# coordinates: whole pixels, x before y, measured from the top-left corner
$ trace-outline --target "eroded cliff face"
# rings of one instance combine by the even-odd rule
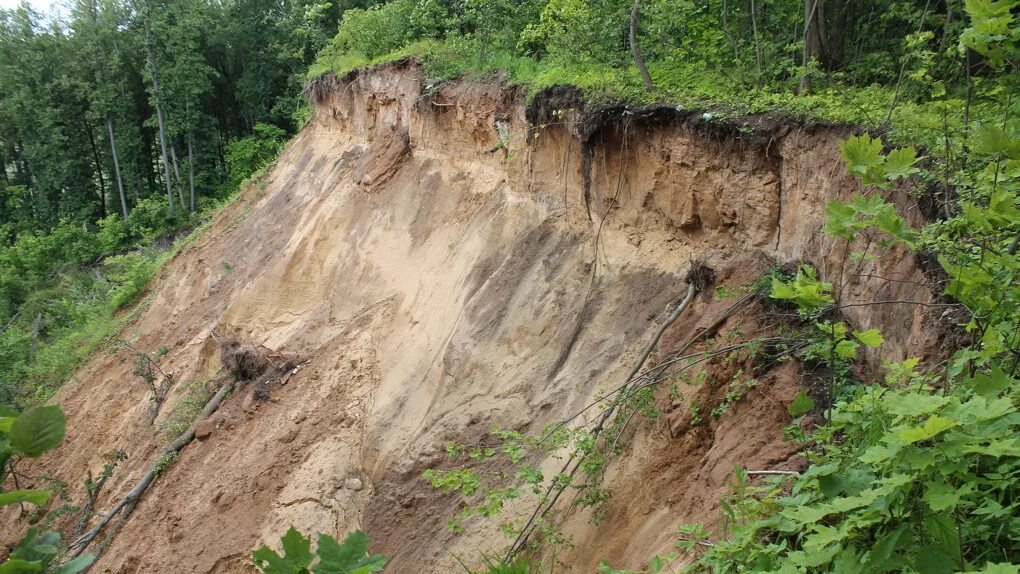
[[[140,349],[170,348],[164,362],[181,382],[212,377],[220,367],[212,330],[279,352],[302,366],[264,402],[241,388],[212,416],[211,434],[186,447],[175,464],[147,493],[97,565],[100,572],[250,572],[249,552],[264,541],[274,543],[290,524],[303,531],[339,534],[361,527],[375,540],[373,551],[390,555],[392,572],[455,572],[454,554],[472,560],[507,543],[494,521],[470,521],[466,534],[450,534],[443,525],[461,507],[420,480],[422,470],[445,464],[444,443],[477,441],[493,424],[534,432],[585,407],[595,393],[618,386],[653,332],[686,288],[682,279],[694,259],[707,261],[731,291],[755,279],[773,263],[807,259],[833,278],[846,256],[843,247],[821,233],[825,201],[849,197],[858,189],[843,167],[835,144],[847,134],[839,128],[763,125],[746,134],[662,110],[620,112],[595,123],[571,106],[547,100],[528,111],[518,91],[498,83],[455,82],[433,87],[413,63],[390,65],[321,87],[315,118],[287,148],[278,163],[160,271],[141,310],[122,335]],[[639,568],[651,554],[670,549],[678,523],[714,522],[735,463],[751,468],[796,468],[795,452],[780,436],[789,419],[786,406],[808,379],[790,362],[761,374],[758,386],[720,418],[690,425],[690,402],[710,406],[721,399],[741,360],[708,362],[705,384],[680,387],[681,397],[660,396],[662,418],[635,422],[633,436],[606,476],[614,496],[599,527],[582,511],[565,510],[564,529],[575,545],[557,556],[573,572],[591,572],[602,557],[621,567]],[[131,487],[168,440],[156,430],[182,395],[177,389],[153,427],[146,425],[147,393],[131,374],[130,362],[99,352],[58,398],[69,416],[68,440],[44,470],[75,485],[118,447],[129,453],[97,505],[102,510]],[[847,301],[929,300],[931,292],[912,258],[895,251],[863,263],[842,294]],[[933,353],[934,329],[921,308],[864,306],[846,310],[858,329],[883,325],[886,357]],[[713,322],[734,302],[704,293],[664,336],[655,355],[667,353]],[[773,332],[776,320],[754,303],[722,324],[717,337],[735,339]],[[534,501],[520,498],[507,508],[511,519],[529,512]],[[911,198],[893,194],[903,213],[919,218]],[[551,475],[563,462],[551,458],[542,465]]]

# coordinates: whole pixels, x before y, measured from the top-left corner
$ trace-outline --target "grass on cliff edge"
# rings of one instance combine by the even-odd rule
[[[484,80],[497,77],[525,87],[529,100],[544,88],[559,85],[572,85],[580,89],[592,104],[624,103],[635,106],[666,104],[685,110],[709,111],[711,120],[777,111],[802,121],[849,125],[881,130],[891,143],[919,145],[939,156],[954,152],[943,148],[949,140],[955,148],[965,140],[964,119],[966,102],[964,98],[948,95],[920,103],[901,96],[895,107],[896,87],[883,85],[849,86],[818,75],[813,93],[797,95],[789,86],[750,86],[729,75],[689,62],[648,63],[649,71],[657,88],[646,91],[635,66],[616,68],[594,63],[557,61],[482,50],[471,38],[454,38],[445,40],[422,40],[376,58],[324,49],[309,70],[309,79],[331,71],[339,75],[408,57],[418,58],[431,79],[436,82],[460,78]],[[978,98],[971,103],[970,119],[993,118],[999,112],[991,102]]]

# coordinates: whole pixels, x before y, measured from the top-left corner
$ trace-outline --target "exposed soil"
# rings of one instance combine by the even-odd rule
[[[151,284],[148,302],[122,334],[140,350],[171,349],[163,361],[180,382],[214,377],[222,353],[212,331],[292,361],[297,372],[273,384],[260,399],[247,390],[233,394],[145,497],[93,571],[123,574],[169,572],[248,573],[251,549],[277,540],[288,527],[337,535],[362,527],[374,539],[373,551],[393,557],[389,572],[456,572],[455,554],[470,562],[507,544],[495,521],[471,521],[465,534],[453,535],[443,525],[460,509],[456,499],[435,492],[419,478],[424,469],[444,463],[444,442],[477,440],[493,425],[536,431],[583,408],[597,391],[618,387],[642,347],[686,288],[684,279],[696,259],[709,263],[718,283],[737,293],[777,261],[808,260],[831,279],[847,258],[845,247],[821,233],[824,203],[861,191],[843,167],[836,144],[847,132],[843,127],[766,124],[764,139],[695,118],[615,114],[589,126],[568,90],[550,94],[529,123],[520,90],[497,83],[449,82],[431,90],[419,67],[405,62],[315,85],[316,115],[267,175],[221,213],[209,229],[167,264]],[[639,568],[653,553],[671,550],[677,524],[695,521],[719,525],[719,504],[737,463],[753,469],[796,469],[800,463],[781,432],[790,422],[786,406],[805,382],[796,364],[766,366],[756,387],[721,416],[692,425],[689,405],[717,406],[737,369],[755,369],[748,356],[708,362],[704,382],[659,398],[662,418],[635,421],[625,450],[606,475],[615,495],[599,527],[580,511],[564,512],[564,531],[575,544],[558,555],[568,571],[591,573],[601,557],[618,567]],[[101,351],[58,397],[69,418],[68,438],[60,452],[33,469],[68,481],[76,498],[86,469],[96,472],[118,447],[129,453],[96,506],[103,510],[135,482],[168,439],[157,430],[181,398],[180,387],[169,397],[154,427],[146,425],[147,391],[130,376],[130,366]],[[931,301],[932,293],[914,258],[893,249],[844,272],[844,302]],[[939,320],[919,307],[871,305],[847,309],[847,318],[860,329],[883,325],[888,359],[935,354]],[[652,360],[676,349],[734,303],[707,292],[667,331]],[[717,341],[774,333],[775,321],[755,302],[719,327]],[[916,223],[922,217],[915,201],[900,190],[886,196]],[[521,498],[508,508],[509,516],[524,516],[534,501]],[[550,473],[563,462],[550,458],[541,464]],[[509,127],[510,141],[503,141],[496,122]]]

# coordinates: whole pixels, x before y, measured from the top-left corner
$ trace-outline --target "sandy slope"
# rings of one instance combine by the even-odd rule
[[[752,280],[773,262],[807,258],[833,275],[845,253],[820,233],[825,198],[848,197],[857,189],[838,159],[839,128],[766,126],[753,138],[698,123],[621,114],[580,143],[576,111],[567,109],[542,128],[528,127],[521,95],[497,83],[451,83],[423,97],[426,82],[415,65],[402,63],[338,82],[317,107],[316,118],[288,147],[276,166],[160,272],[150,289],[150,301],[124,333],[140,349],[171,348],[165,360],[181,381],[211,376],[219,369],[213,328],[305,363],[267,402],[256,401],[248,388],[235,393],[215,415],[212,435],[187,447],[171,470],[149,491],[96,570],[104,572],[249,572],[247,557],[255,545],[276,539],[289,526],[335,534],[362,527],[375,539],[374,550],[393,556],[391,572],[455,572],[451,553],[472,559],[505,543],[494,521],[472,524],[465,535],[453,535],[442,526],[459,508],[457,501],[435,492],[418,478],[425,468],[444,464],[444,442],[477,440],[494,424],[534,431],[585,406],[594,392],[617,385],[673,301],[686,290],[682,280],[693,258],[706,259],[731,290]],[[600,527],[592,526],[586,514],[567,512],[565,529],[577,545],[558,554],[571,572],[591,572],[600,557],[635,569],[654,552],[670,549],[676,525],[695,519],[712,523],[735,463],[754,468],[793,468],[792,451],[781,439],[787,405],[804,381],[794,364],[761,375],[759,387],[721,419],[691,427],[688,404],[717,404],[743,358],[713,361],[702,387],[684,387],[682,399],[662,398],[663,418],[636,423],[637,434],[607,477],[616,494]],[[60,395],[70,419],[68,442],[46,470],[74,485],[118,446],[130,454],[98,506],[102,509],[134,483],[167,439],[145,424],[146,394],[123,359],[100,352]],[[897,310],[898,317],[884,317],[887,355],[928,353],[935,335],[920,311]],[[662,352],[675,348],[733,302],[704,294],[663,337]],[[846,300],[926,299],[926,286],[858,278],[846,287]],[[728,321],[718,336],[738,339],[771,332],[776,322],[755,305]],[[894,253],[863,265],[864,274],[924,282],[912,259]],[[852,308],[851,319],[869,329],[883,311],[879,306]],[[581,200],[584,166],[590,166],[590,201]],[[496,122],[509,126],[512,140],[501,147]],[[920,217],[911,199],[894,197],[911,217]],[[509,510],[523,514],[532,501],[522,500]],[[173,410],[174,393],[156,426]]]

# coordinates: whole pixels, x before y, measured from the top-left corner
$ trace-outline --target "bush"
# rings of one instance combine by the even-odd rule
[[[170,213],[168,203],[164,197],[152,196],[140,200],[130,214],[129,221],[129,227],[130,233],[133,237],[146,239],[156,237],[173,226],[176,220]]]
[[[235,185],[239,185],[258,170],[266,166],[276,158],[286,141],[286,132],[278,127],[268,124],[258,123],[254,129],[254,135],[232,141],[226,145],[226,159],[228,171],[231,179]]]

